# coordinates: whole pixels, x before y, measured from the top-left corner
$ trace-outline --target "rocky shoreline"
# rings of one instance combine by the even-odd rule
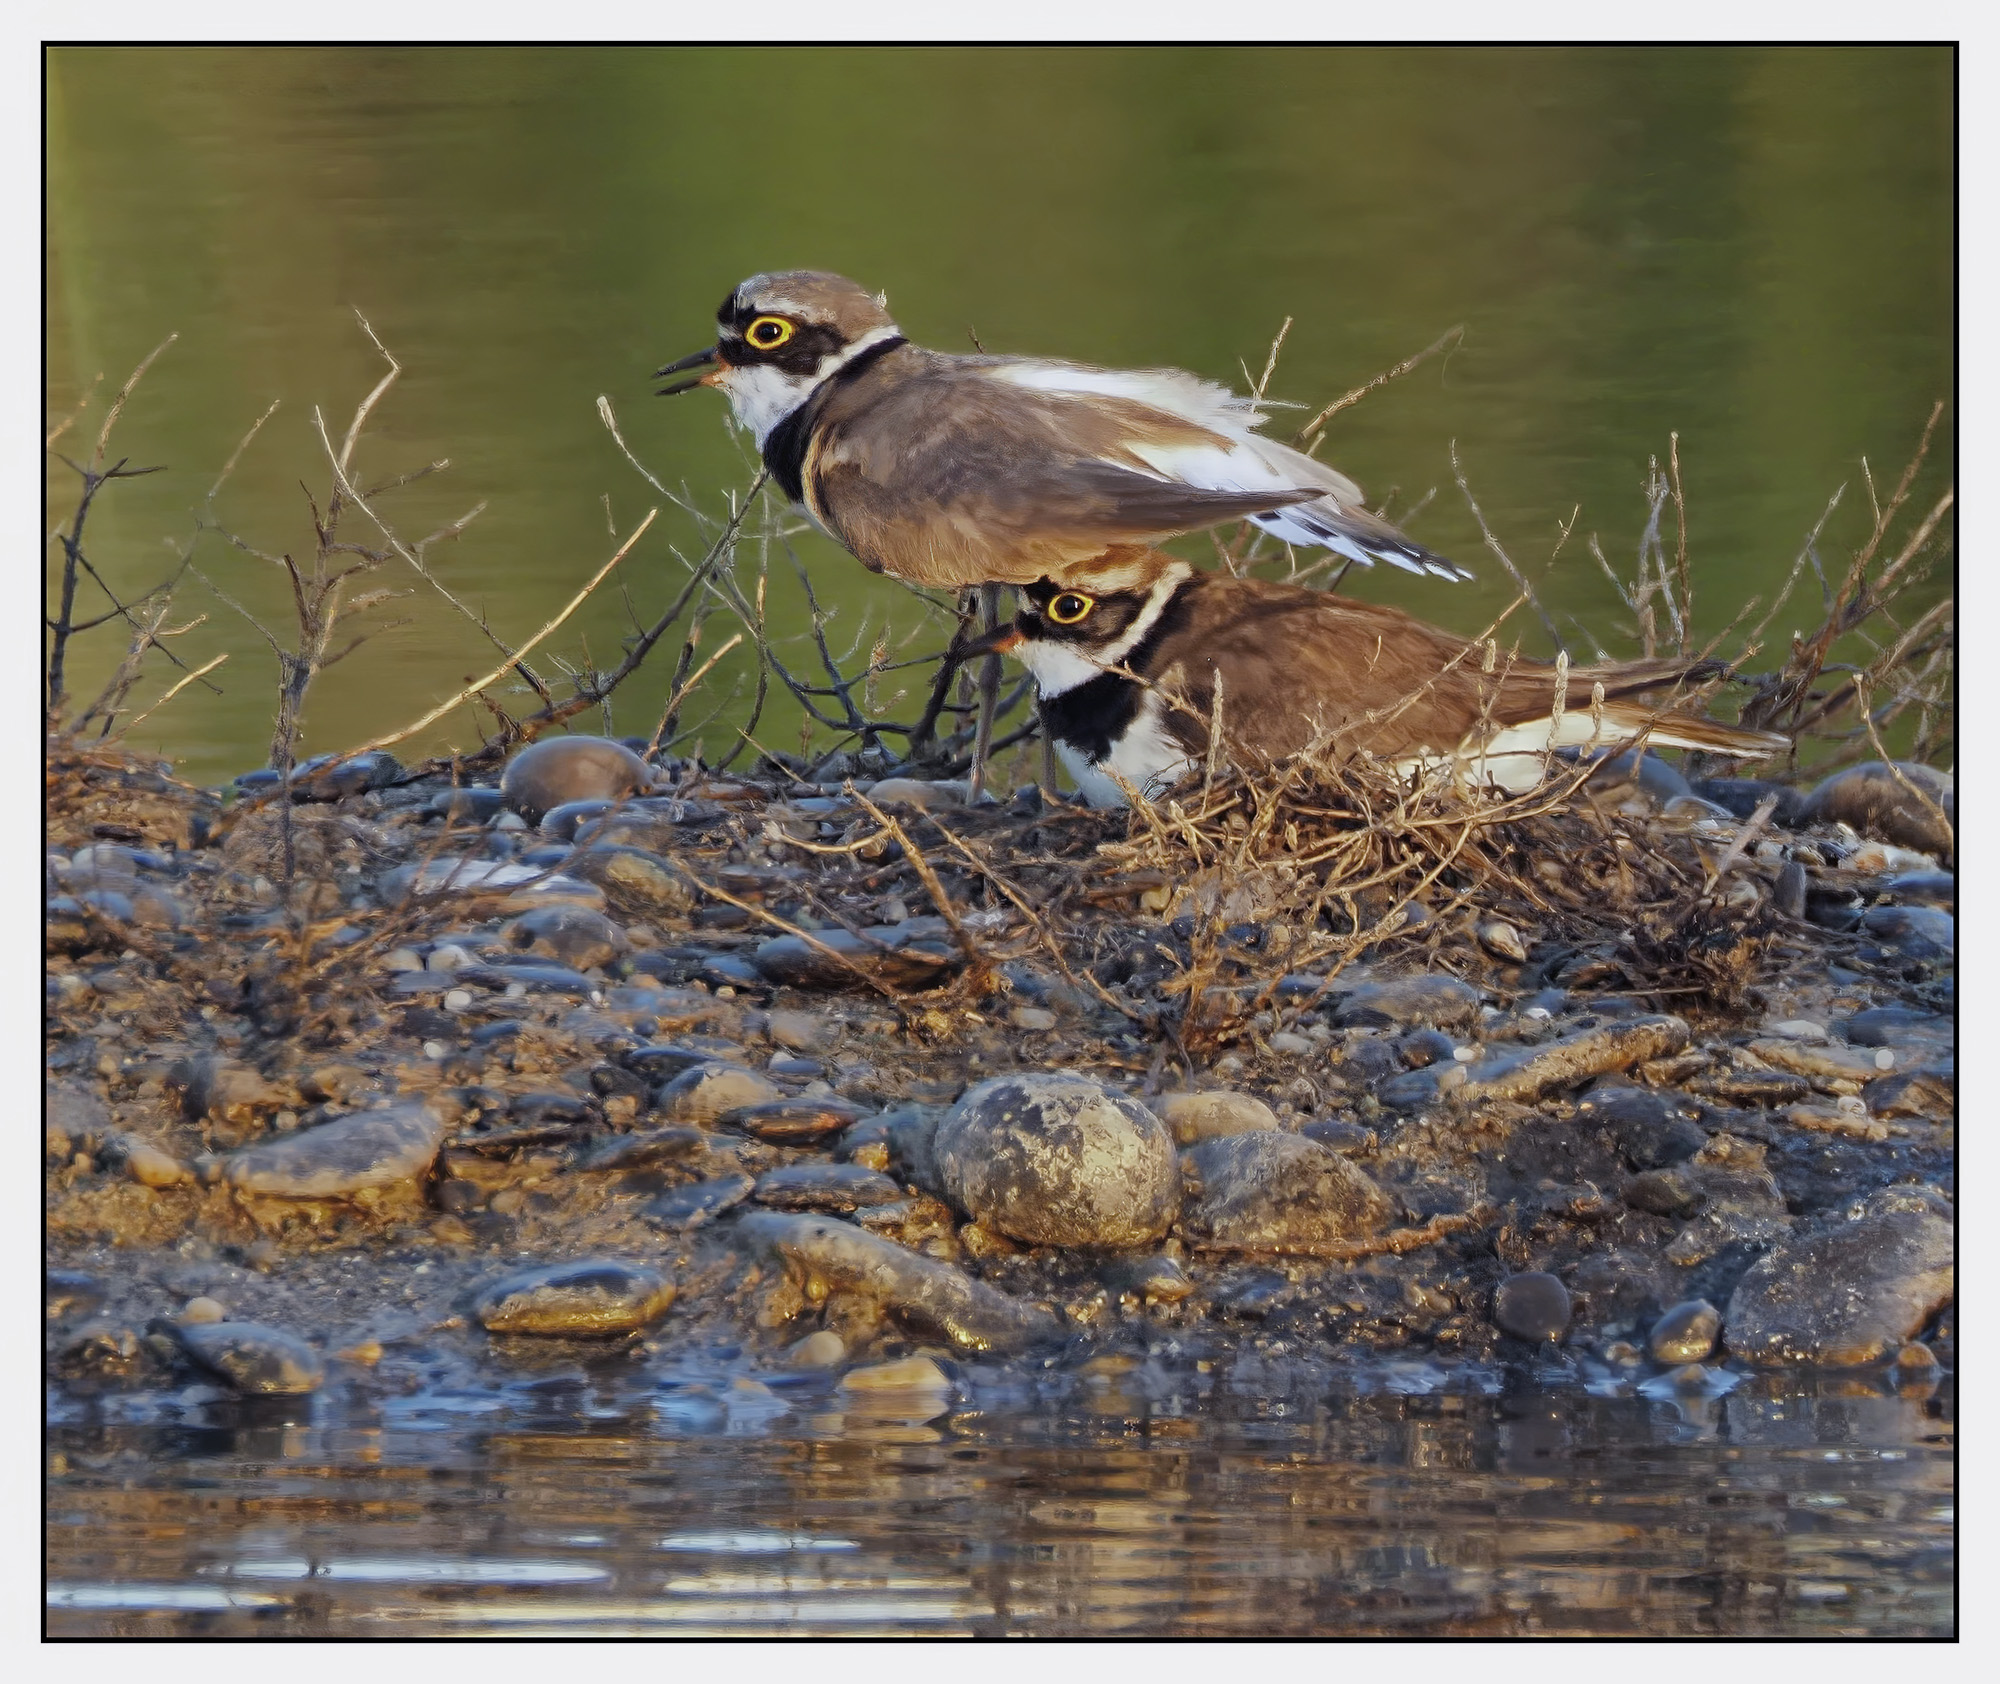
[[[372,755],[300,769],[288,810],[275,773],[196,791],[154,764],[57,743],[50,754],[46,1127],[49,1365],[68,1394],[303,1395],[330,1381],[409,1391],[515,1372],[584,1343],[665,1364],[692,1350],[729,1351],[745,1375],[807,1372],[949,1396],[955,1363],[1068,1371],[1112,1358],[1201,1361],[1225,1352],[1326,1363],[1537,1364],[1712,1393],[1758,1368],[1874,1367],[1891,1381],[1929,1381],[1953,1366],[1954,940],[1947,781],[1923,768],[1853,767],[1812,791],[1683,776],[1651,755],[1609,779],[1620,824],[1673,838],[1760,931],[1723,990],[1630,987],[1630,967],[1437,888],[1337,965],[1300,966],[1286,919],[1118,862],[1130,819],[1047,803],[1032,787],[1001,803],[848,762],[725,777],[600,738],[556,738],[520,751],[495,783]],[[1194,962],[1235,1017],[1211,1036],[1169,1013]],[[1061,857],[1087,941],[1054,943],[1037,872]]]

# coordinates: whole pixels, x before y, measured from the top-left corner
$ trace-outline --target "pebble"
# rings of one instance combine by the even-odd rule
[[[1122,1247],[1144,1244],[1162,1236],[1178,1212],[1181,1182],[1171,1134],[1160,1120],[1139,1102],[1086,1077],[1056,1073],[1027,1073],[994,1078],[967,1089],[936,1129],[932,1149],[940,1182],[951,1203],[989,1228],[1034,1245]]]
[[[1525,964],[1528,956],[1526,945],[1520,932],[1513,925],[1502,920],[1487,920],[1478,924],[1475,931],[1476,939],[1492,954],[1516,964]]]
[[[1589,1078],[1625,1069],[1683,1050],[1691,1039],[1688,1025],[1678,1017],[1659,1015],[1634,1017],[1607,1023],[1525,1049],[1498,1053],[1469,1066],[1464,1097],[1529,1102]]]
[[[1955,1287],[1952,1221],[1930,1209],[1894,1208],[1891,1200],[1877,1194],[1866,1213],[1813,1233],[1788,1237],[1750,1267],[1735,1288],[1727,1311],[1728,1347],[1733,1354],[1759,1367],[1798,1364],[1836,1367],[1864,1365],[1884,1359],[1917,1334],[1951,1298]]]
[[[1439,1104],[1447,1095],[1465,1089],[1468,1081],[1466,1064],[1455,1062],[1401,1072],[1374,1084],[1373,1095],[1383,1105],[1398,1112],[1415,1113]]]
[[[1194,1092],[1165,1095],[1153,1101],[1152,1109],[1172,1133],[1177,1144],[1184,1147],[1209,1138],[1262,1130],[1278,1130],[1281,1125],[1273,1110],[1260,1098],[1228,1090],[1202,1090]]]
[[[1880,1048],[1949,1049],[1954,1041],[1953,1025],[1949,1017],[1891,1006],[1866,1010],[1838,1022],[1835,1026],[1850,1045]]]
[[[669,1191],[652,1202],[642,1213],[647,1221],[670,1232],[687,1231],[704,1225],[748,1198],[754,1186],[753,1177],[735,1172]]]
[[[176,1186],[193,1180],[191,1172],[170,1153],[139,1137],[126,1135],[106,1142],[106,1155],[121,1158],[127,1178],[140,1185],[160,1189]]]
[[[226,1308],[221,1302],[211,1297],[203,1295],[192,1298],[183,1307],[178,1318],[182,1327],[223,1322],[227,1316]]]
[[[762,1211],[745,1215],[735,1229],[736,1237],[747,1249],[778,1260],[809,1293],[849,1295],[880,1306],[927,1335],[942,1337],[964,1351],[1008,1350],[1061,1337],[1061,1324],[1045,1310],[1018,1300],[940,1260],[912,1252],[893,1241],[831,1218]]]
[[[1836,1081],[1867,1082],[1879,1075],[1872,1051],[1851,1049],[1830,1043],[1825,1044],[1759,1039],[1750,1042],[1746,1050],[1763,1063],[1822,1084]]]
[[[579,972],[608,967],[629,947],[622,930],[602,913],[583,907],[557,906],[538,909],[513,920],[502,934],[513,948],[554,960]]]
[[[1653,1325],[1648,1336],[1648,1350],[1656,1361],[1674,1365],[1703,1361],[1714,1352],[1722,1327],[1721,1313],[1706,1299],[1692,1299],[1671,1306]]]
[[[619,1056],[621,1065],[649,1081],[668,1080],[698,1066],[717,1063],[734,1066],[740,1062],[744,1050],[735,1042],[717,1036],[693,1035],[676,1042],[645,1045],[624,1050]]]
[[[839,1335],[829,1330],[820,1330],[804,1337],[788,1349],[785,1359],[788,1367],[807,1370],[823,1370],[837,1368],[847,1359],[847,1346]]]
[[[1376,1027],[1422,1023],[1441,1028],[1467,1027],[1479,1022],[1481,999],[1478,989],[1450,975],[1424,975],[1363,983],[1343,996],[1333,1018],[1336,1027]]]
[[[839,1042],[840,1024],[819,1014],[789,1009],[776,1009],[766,1015],[764,1032],[774,1044],[801,1053],[820,1053],[829,1051]]]
[[[612,908],[627,918],[646,920],[671,919],[686,915],[702,898],[695,879],[681,865],[656,853],[629,846],[595,845],[572,852],[564,862],[564,873],[597,887]]]
[[[1764,1033],[1790,1040],[1820,1042],[1828,1041],[1829,1033],[1826,1026],[1813,1020],[1801,1019],[1791,1019],[1768,1024],[1764,1027]]]
[[[638,1330],[657,1320],[675,1300],[676,1288],[654,1269],[613,1258],[586,1258],[514,1271],[488,1284],[475,1295],[472,1313],[490,1333],[560,1335],[616,1335]]]
[[[324,1364],[316,1351],[302,1339],[286,1331],[253,1322],[216,1321],[181,1324],[162,1320],[153,1324],[153,1330],[168,1334],[188,1357],[236,1391],[248,1395],[303,1395],[317,1390],[324,1380]]]
[[[595,1172],[636,1170],[683,1162],[700,1156],[707,1150],[711,1137],[704,1131],[690,1127],[669,1127],[627,1135],[616,1135],[596,1145],[579,1161],[579,1170]]]
[[[1955,800],[1952,776],[1915,763],[1871,761],[1835,772],[1815,787],[1800,806],[1799,827],[1843,822],[1859,833],[1941,859],[1950,857],[1954,846]]]
[[[934,942],[916,946],[902,939],[894,926],[855,934],[838,928],[816,932],[812,941],[788,934],[765,942],[756,949],[752,963],[766,982],[803,989],[827,991],[865,988],[869,978],[898,989],[921,989],[938,985],[961,968],[964,960],[954,947]]]
[[[805,1163],[774,1169],[757,1178],[751,1196],[759,1203],[779,1210],[818,1211],[845,1214],[860,1208],[887,1204],[903,1198],[903,1189],[888,1176],[852,1163]]]
[[[1434,1029],[1418,1028],[1397,1038],[1393,1050],[1408,1069],[1421,1069],[1443,1061],[1456,1059],[1461,1049],[1468,1054],[1465,1063],[1476,1057],[1476,1049],[1457,1047],[1451,1038]]]
[[[371,1108],[234,1153],[225,1160],[224,1175],[230,1184],[248,1193],[284,1198],[344,1197],[360,1191],[414,1180],[428,1170],[442,1143],[448,1126],[441,1109],[425,1099],[412,1098],[381,1107]]]
[[[1569,1293],[1557,1276],[1540,1270],[1514,1274],[1502,1282],[1494,1293],[1493,1320],[1502,1330],[1531,1343],[1559,1341],[1569,1325],[1572,1310]]]
[[[505,801],[529,823],[538,823],[545,813],[567,802],[583,800],[617,800],[652,787],[652,771],[634,751],[611,739],[586,736],[567,736],[544,739],[519,751],[510,759],[499,786]]]
[[[1747,822],[1766,799],[1776,799],[1769,823],[1782,831],[1800,828],[1799,812],[1804,800],[1802,793],[1790,786],[1765,780],[1717,777],[1690,780],[1690,793],[1722,808],[1730,817]]]
[[[443,994],[441,1003],[446,1012],[461,1013],[469,1009],[473,1002],[473,995],[467,990],[460,988],[451,988]]]
[[[1955,920],[1952,913],[1935,906],[1877,906],[1862,911],[1860,928],[1875,940],[1888,944],[1904,956],[1918,960],[1948,957],[1955,953]]]
[[[1380,1142],[1376,1131],[1343,1119],[1333,1118],[1311,1121],[1300,1130],[1302,1137],[1316,1141],[1338,1154],[1362,1156],[1373,1152]]]
[[[1286,1030],[1273,1032],[1268,1038],[1267,1044],[1271,1052],[1282,1057],[1301,1058],[1310,1056],[1317,1050],[1314,1042],[1305,1036]]]
[[[185,1112],[190,1118],[237,1124],[252,1122],[260,1113],[281,1109],[291,1096],[250,1067],[224,1058],[198,1057],[176,1064],[168,1079],[181,1087]]]
[[[839,1392],[848,1403],[874,1409],[888,1408],[897,1418],[924,1421],[946,1412],[953,1396],[952,1382],[935,1360],[928,1357],[915,1356],[892,1362],[876,1364],[850,1370],[840,1381]]]
[[[965,806],[970,788],[964,781],[954,780],[923,781],[901,777],[893,777],[876,782],[866,792],[870,800],[879,806],[894,804],[914,807],[924,811],[943,811]]]
[[[655,1098],[656,1107],[673,1121],[707,1126],[716,1123],[725,1112],[786,1100],[782,1089],[762,1074],[739,1065],[710,1061],[688,1068],[662,1085]]]
[[[1879,1077],[1864,1084],[1861,1096],[1871,1115],[1880,1118],[1920,1118],[1937,1122],[1949,1121],[1955,1114],[1955,1084],[1950,1074],[1927,1068],[1920,1068]]]
[[[1310,1255],[1372,1236],[1386,1227],[1396,1214],[1396,1203],[1356,1166],[1315,1140],[1282,1132],[1262,1131],[1206,1139],[1187,1154],[1198,1189],[1190,1192],[1182,1219],[1189,1233],[1206,1247]]]
[[[1008,1012],[1008,1021],[1016,1028],[1036,1032],[1046,1032],[1054,1030],[1057,1026],[1058,1020],[1055,1013],[1044,1008],[1031,1006],[1016,1006]]]
[[[501,813],[506,799],[498,788],[469,786],[447,790],[433,797],[427,809],[432,813],[456,822],[486,824]]]
[[[744,1133],[777,1145],[807,1145],[850,1128],[864,1117],[862,1108],[829,1095],[816,1098],[781,1099],[734,1107],[715,1116],[715,1126]]]

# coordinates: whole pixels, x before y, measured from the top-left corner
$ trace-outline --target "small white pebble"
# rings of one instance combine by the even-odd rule
[[[512,999],[517,999],[525,997],[527,993],[527,985],[518,981],[509,983],[505,990],[505,997]],[[470,996],[466,996],[469,1005]]]
[[[454,972],[472,963],[472,956],[465,948],[454,943],[444,943],[433,949],[425,961],[425,968],[431,972]]]
[[[1471,1046],[1458,1046],[1453,1049],[1453,1056],[1456,1061],[1463,1064],[1475,1061],[1478,1056],[1478,1049]]]
[[[1847,1115],[1867,1116],[1867,1108],[1864,1101],[1858,1095],[1840,1095],[1835,1098],[1835,1110]]]
[[[1288,1031],[1280,1031],[1269,1036],[1269,1046],[1273,1052],[1284,1056],[1299,1057],[1309,1055],[1314,1049],[1314,1044],[1304,1036]]]
[[[446,1055],[448,1049],[442,1041],[431,1040],[423,1043],[422,1050],[425,1057],[435,1061],[442,1060]]]
[[[450,989],[443,995],[442,1004],[445,1010],[451,1012],[462,1012],[468,1009],[472,1003],[472,996],[469,991],[462,989]],[[521,985],[510,985],[510,993],[513,988]]]
[[[199,1296],[190,1300],[183,1308],[179,1319],[183,1324],[197,1325],[218,1323],[226,1319],[227,1313],[225,1307],[217,1300],[208,1296]]]
[[[722,999],[733,999],[736,995],[736,991],[733,986],[723,985],[716,988],[715,993],[716,997]]]
[[[1767,1030],[1769,1034],[1788,1039],[1806,1041],[1822,1042],[1828,1039],[1828,1032],[1825,1026],[1812,1020],[1794,1019],[1768,1025]]]
[[[524,819],[515,812],[508,810],[500,813],[492,822],[492,829],[506,831],[526,830],[527,826]]]
[[[1549,1021],[1553,1015],[1547,1008],[1539,1006],[1531,1006],[1526,1009],[1523,1015],[1531,1020],[1540,1021]]]
[[[1894,1068],[1896,1057],[1895,1052],[1888,1048],[1881,1048],[1874,1051],[1873,1060],[1874,1064],[1877,1069],[1886,1071]]]

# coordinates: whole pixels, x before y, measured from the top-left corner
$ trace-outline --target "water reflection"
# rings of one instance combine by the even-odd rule
[[[1863,1378],[1745,1379],[1733,1389],[1607,1397],[1500,1375],[1449,1375],[1425,1394],[1308,1375],[1290,1385],[1262,1363],[1258,1388],[1214,1384],[1226,1374],[1127,1371],[1121,1408],[1107,1416],[1102,1376],[1072,1377],[1042,1410],[986,1409],[977,1373],[968,1377],[969,1406],[930,1424],[851,1420],[828,1388],[776,1388],[755,1427],[675,1408],[687,1388],[598,1383],[569,1395],[602,1419],[559,1415],[548,1391],[504,1393],[492,1418],[396,1416],[358,1396],[321,1398],[309,1426],[131,1425],[69,1406],[53,1432],[48,1619],[54,1634],[752,1634],[762,1632],[1227,1635],[1391,1632],[1928,1635],[1952,1630],[1951,1397]]]

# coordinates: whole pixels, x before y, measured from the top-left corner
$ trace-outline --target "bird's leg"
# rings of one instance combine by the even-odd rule
[[[1002,676],[1000,655],[996,652],[982,656],[978,675],[976,724],[969,781],[969,797],[976,802],[985,788],[986,762],[990,750]],[[979,633],[983,637],[998,629],[1000,607],[1000,586],[991,583],[978,586]]]

